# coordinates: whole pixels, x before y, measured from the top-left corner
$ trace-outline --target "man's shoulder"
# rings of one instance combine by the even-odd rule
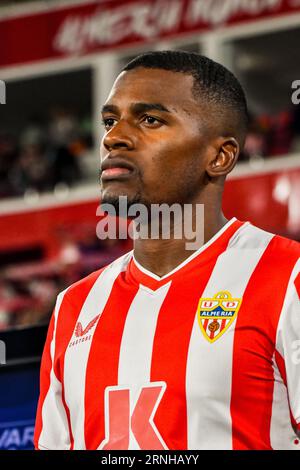
[[[104,272],[108,272],[108,277],[113,277],[120,272],[125,269],[131,257],[132,252],[128,252],[106,265],[84,277],[72,284],[63,291],[60,295],[64,297],[67,301],[71,301],[73,303],[79,299],[86,298],[89,292],[90,292],[94,285]]]
[[[274,235],[272,242],[272,249],[279,254],[285,255],[287,256],[291,255],[300,257],[300,243],[294,240],[278,235]]]
[[[274,256],[287,256],[300,257],[300,243],[296,241],[286,237],[266,231],[250,223],[245,223],[237,233],[234,242],[232,245],[233,248],[252,248],[267,249],[269,253],[274,254]]]

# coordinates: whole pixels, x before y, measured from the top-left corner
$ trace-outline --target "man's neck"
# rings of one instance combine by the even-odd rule
[[[135,258],[144,268],[160,277],[164,276],[174,269],[201,247],[203,244],[208,242],[227,222],[221,211],[209,218],[209,214],[205,214],[204,232],[204,236],[201,244],[194,249],[186,249],[191,240],[184,237],[178,239],[174,238],[168,239],[136,239],[134,242],[134,254]]]

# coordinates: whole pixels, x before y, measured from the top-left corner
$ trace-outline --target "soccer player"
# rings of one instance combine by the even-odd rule
[[[142,203],[149,208],[153,204],[204,205],[204,240],[202,245],[192,251],[187,249],[187,238],[136,238],[132,251],[69,287],[59,295],[50,324],[41,367],[41,386],[35,430],[35,447],[42,449],[299,449],[300,419],[300,307],[299,244],[257,228],[248,222],[224,218],[221,207],[225,178],[235,165],[244,141],[247,128],[247,107],[243,90],[234,75],[222,66],[201,55],[179,51],[164,51],[142,54],[129,63],[118,77],[102,110],[105,133],[101,145],[101,201],[119,207],[120,196],[127,196],[128,207]]]

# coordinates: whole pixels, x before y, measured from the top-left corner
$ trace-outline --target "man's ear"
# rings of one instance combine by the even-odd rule
[[[234,137],[219,137],[213,144],[215,150],[214,155],[207,164],[206,171],[211,178],[221,176],[225,176],[232,171],[236,163],[240,150],[239,145],[237,141]]]

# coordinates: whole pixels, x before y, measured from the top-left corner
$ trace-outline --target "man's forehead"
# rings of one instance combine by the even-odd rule
[[[141,67],[133,70],[123,72],[119,75],[114,83],[108,98],[106,102],[115,102],[119,100],[129,101],[156,102],[163,102],[171,106],[176,106],[185,105],[189,102],[195,105],[195,99],[192,92],[193,82],[193,77],[187,74],[160,69],[150,69]]]

